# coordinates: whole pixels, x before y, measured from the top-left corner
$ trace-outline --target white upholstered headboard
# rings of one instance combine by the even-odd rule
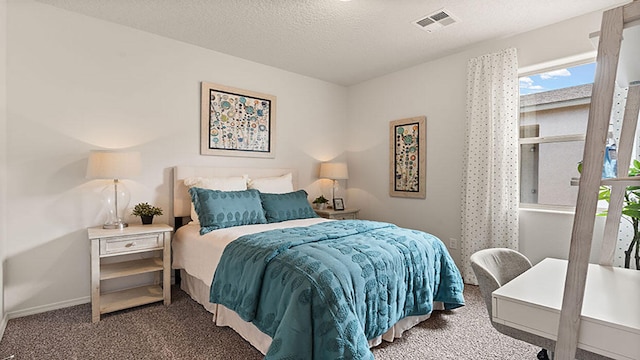
[[[198,176],[201,177],[223,177],[248,175],[252,179],[284,175],[288,173],[292,173],[293,185],[294,189],[298,189],[297,176],[297,171],[293,169],[254,168],[231,168],[209,167],[177,166],[173,170],[173,217],[183,217],[190,216],[191,200],[188,190],[184,183],[185,178]]]

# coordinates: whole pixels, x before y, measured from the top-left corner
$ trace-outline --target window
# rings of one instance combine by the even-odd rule
[[[582,65],[553,70],[521,77],[520,82],[520,203],[558,206],[575,206],[578,188],[572,178],[578,178],[577,164],[582,160],[585,135],[587,125],[592,86],[595,72],[595,62]]]

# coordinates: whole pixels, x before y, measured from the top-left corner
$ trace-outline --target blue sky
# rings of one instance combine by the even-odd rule
[[[555,70],[535,75],[520,77],[520,94],[524,95],[538,92],[542,92],[562,88],[592,83],[594,79],[595,69],[595,63],[591,63],[573,67]]]

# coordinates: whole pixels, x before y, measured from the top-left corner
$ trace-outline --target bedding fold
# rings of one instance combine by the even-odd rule
[[[401,228],[387,223],[358,220],[324,222],[306,227],[278,229],[240,237],[225,248],[211,285],[210,300],[234,310],[244,321],[249,321],[274,339],[265,359],[303,358],[308,359],[373,359],[367,341],[384,333],[403,317],[429,314],[433,309],[433,301],[443,301],[446,310],[464,305],[462,278],[458,270],[442,242],[432,235],[419,231]]]

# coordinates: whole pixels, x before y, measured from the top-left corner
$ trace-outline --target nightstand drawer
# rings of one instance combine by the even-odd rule
[[[125,237],[121,237],[112,239],[100,239],[100,255],[107,255],[138,252],[156,248],[162,249],[164,245],[164,239],[162,234],[155,234],[141,235]]]
[[[357,219],[356,214],[357,213],[347,213],[345,214],[336,214],[331,217],[332,219],[343,220],[353,220]]]
[[[347,208],[349,209],[341,210],[326,209],[320,210],[318,209],[314,210],[318,216],[325,218],[339,220],[354,220],[358,219],[359,209],[355,208]]]

